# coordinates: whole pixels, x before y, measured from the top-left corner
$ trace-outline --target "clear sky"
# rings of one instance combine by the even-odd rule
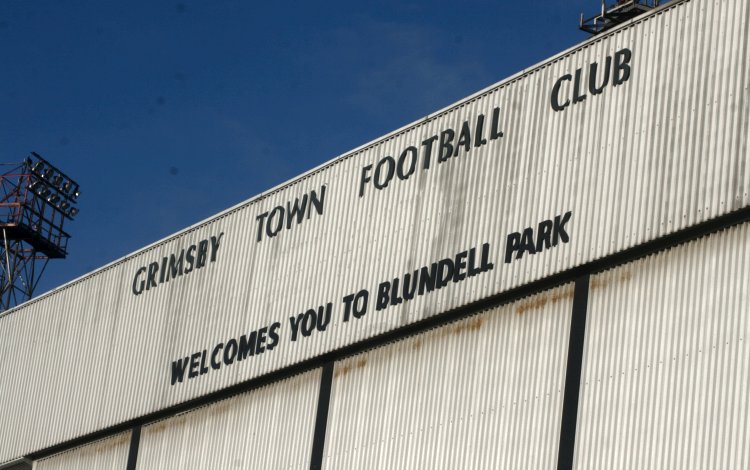
[[[577,29],[579,13],[595,14],[600,0],[488,1],[413,0],[376,2],[357,1],[157,0],[0,0],[0,162],[20,161],[34,149],[81,184],[80,214],[67,228],[72,235],[68,259],[51,261],[38,293],[49,290],[202,220],[365,143],[450,104],[588,38]]]

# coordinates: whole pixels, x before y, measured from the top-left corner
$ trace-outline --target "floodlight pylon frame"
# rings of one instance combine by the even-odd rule
[[[590,18],[585,19],[582,12],[580,18],[579,29],[594,35],[598,34],[612,28],[660,5],[660,0],[613,0],[614,4],[607,6],[607,0],[601,0],[601,10],[599,14]]]
[[[49,257],[41,253],[23,241],[10,239],[7,234],[7,230],[3,227],[2,234],[2,245],[0,251],[2,270],[0,274],[0,311],[5,311],[32,298],[50,259]]]
[[[32,152],[33,159],[29,156],[22,163],[0,164],[11,168],[0,175],[0,313],[32,298],[50,259],[66,258],[67,244],[70,236],[63,228],[66,219],[72,219],[77,212],[75,206],[79,191],[76,183],[36,153]]]

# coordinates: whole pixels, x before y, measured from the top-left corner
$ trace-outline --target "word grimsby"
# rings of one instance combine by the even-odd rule
[[[216,262],[217,254],[224,232],[212,237],[202,240],[167,257],[163,257],[161,261],[156,261],[141,267],[136,271],[132,285],[132,291],[134,295],[139,295],[164,283],[181,276],[189,274],[195,270],[205,267],[208,262]]]

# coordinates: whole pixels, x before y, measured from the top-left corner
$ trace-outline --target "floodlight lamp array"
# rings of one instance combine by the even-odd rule
[[[26,158],[25,163],[29,176],[27,189],[69,219],[73,219],[79,212],[75,205],[80,194],[80,189],[78,184],[35,152],[31,152],[30,156]]]

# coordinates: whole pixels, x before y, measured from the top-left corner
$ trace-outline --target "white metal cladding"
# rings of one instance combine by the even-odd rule
[[[336,363],[333,381],[325,448],[324,469],[436,468],[547,469],[556,467],[559,440],[574,285],[567,285],[506,306],[497,307],[478,315]]]
[[[574,468],[583,469],[709,469],[750,469],[750,325],[750,225],[746,224],[602,274],[592,278],[586,329]]]
[[[748,1],[696,0],[680,2],[568,51],[438,113],[365,146],[287,184],[0,317],[0,374],[15,386],[0,388],[0,422],[14,423],[0,432],[0,462],[171,406],[440,313],[451,310],[749,205],[750,165],[746,165],[750,97]],[[489,142],[438,165],[434,151],[430,170],[419,169],[408,180],[394,180],[382,191],[368,184],[359,198],[362,168],[416,145],[451,128],[458,133],[465,121],[475,128],[479,114],[485,116],[484,133]],[[494,269],[381,311],[374,310],[377,285],[487,242]],[[277,321],[281,323],[279,347],[254,358],[171,386],[171,362],[198,353]],[[632,51],[630,80],[559,112],[551,111],[550,94],[556,80],[596,61],[601,66],[624,47]],[[137,270],[223,232],[216,261],[136,296],[131,291]],[[506,236],[571,210],[570,242],[506,264],[502,261]],[[315,213],[274,237],[256,243],[257,217],[325,185],[324,214]],[[289,317],[332,301],[332,320],[326,331],[291,343]],[[342,298],[362,289],[371,291],[369,312],[361,319],[342,322]],[[498,107],[503,138],[489,139],[493,110]],[[566,97],[573,92],[567,81],[561,90]]]
[[[195,469],[256,468],[283,469],[309,468],[321,375],[319,369],[210,405],[206,407],[145,426],[142,430],[136,469],[151,469],[162,470],[171,469],[186,470]]]
[[[131,432],[130,431],[67,451],[33,462],[33,470],[122,470],[126,469],[131,438]]]

